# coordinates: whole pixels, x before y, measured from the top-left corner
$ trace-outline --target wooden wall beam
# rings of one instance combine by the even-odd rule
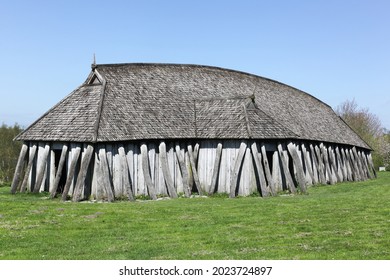
[[[320,182],[319,177],[318,165],[318,161],[316,155],[313,144],[311,144],[309,145],[310,151],[309,155],[312,163],[313,173],[313,178],[314,184],[318,184]]]
[[[332,185],[336,183],[335,181],[332,173],[330,164],[328,154],[328,148],[322,143],[321,142],[320,147],[322,152],[322,156],[324,160],[324,165],[326,172],[326,174],[328,174],[329,183]]]
[[[15,194],[19,185],[20,179],[24,164],[26,156],[28,150],[28,146],[24,143],[23,143],[18,159],[14,175],[13,180],[11,186],[11,193],[14,194]]]
[[[291,141],[287,146],[289,152],[292,157],[294,164],[297,170],[297,177],[301,191],[304,193],[306,193],[306,183],[305,176],[302,164],[300,160],[296,146]]]
[[[233,199],[236,195],[236,191],[238,179],[238,176],[240,171],[244,156],[246,151],[247,145],[245,142],[241,142],[238,154],[237,155],[235,161],[233,172],[230,183],[230,193],[229,197]]]
[[[188,150],[191,167],[192,173],[194,178],[195,184],[196,187],[199,195],[203,195],[203,193],[200,182],[198,174],[194,157],[194,154],[191,143],[190,145],[187,146],[187,150]]]
[[[110,171],[107,156],[106,149],[104,146],[99,149],[99,159],[100,171],[98,175],[99,178],[102,186],[105,193],[107,197],[107,201],[111,202],[115,200],[115,195],[113,189],[112,181],[110,178]]]
[[[288,164],[284,155],[284,151],[281,143],[278,143],[277,147],[279,154],[280,159],[282,163],[283,172],[286,182],[287,187],[291,192],[292,193],[296,193],[296,188],[292,177],[289,168]]]
[[[259,177],[261,193],[263,197],[265,197],[269,196],[269,190],[268,190],[264,172],[262,162],[262,155],[258,151],[256,142],[253,142],[251,146],[252,155],[254,160],[257,171],[258,177]]]
[[[321,184],[327,184],[326,178],[325,175],[325,167],[323,161],[323,157],[321,153],[321,151],[318,145],[315,145],[315,150],[318,162],[318,168],[319,180]]]
[[[213,170],[210,187],[209,188],[209,195],[212,195],[215,191],[217,183],[217,180],[219,172],[222,154],[222,144],[220,143],[217,144],[215,159],[214,163]]]
[[[277,191],[276,192],[275,184],[272,177],[268,160],[266,152],[266,148],[264,144],[265,143],[261,143],[261,152],[263,161],[264,169],[267,181],[271,191],[272,195],[276,195]]]
[[[174,181],[173,181],[169,167],[166,149],[166,145],[164,141],[162,141],[159,146],[159,153],[160,161],[165,182],[169,196],[173,198],[177,198],[177,194],[176,190],[174,186]]]
[[[39,192],[44,178],[47,165],[47,162],[50,149],[50,145],[47,143],[46,143],[44,148],[43,155],[38,159],[40,159],[40,163],[38,160],[37,167],[37,177],[33,191],[33,193],[37,193]]]
[[[148,151],[147,146],[146,144],[142,144],[141,147],[142,165],[142,169],[145,181],[145,183],[147,187],[149,195],[153,200],[156,200],[157,199],[156,192],[154,188],[154,185],[152,181],[150,173],[150,169],[148,155]]]
[[[37,149],[37,145],[35,144],[34,143],[32,147],[30,147],[29,156],[29,158],[23,181],[21,187],[20,192],[25,192],[27,188],[28,181],[30,174],[34,161]]]
[[[77,147],[73,149],[72,154],[72,158],[69,170],[68,169],[68,174],[66,182],[62,195],[62,201],[65,201],[67,198],[70,188],[70,186],[72,182],[74,179],[74,177],[76,169],[77,162],[79,158],[81,149],[80,145],[77,146]]]
[[[176,155],[179,166],[182,176],[183,186],[183,190],[186,197],[190,197],[192,189],[191,191],[189,188],[189,177],[187,169],[184,158],[181,152],[180,146],[181,145],[177,144],[175,146]]]
[[[62,176],[63,171],[66,160],[66,158],[68,150],[68,145],[66,144],[64,144],[62,148],[61,154],[57,170],[55,177],[55,180],[50,195],[51,198],[54,198],[57,192],[58,187],[60,180]]]
[[[86,151],[81,163],[80,171],[78,175],[75,187],[73,194],[72,201],[75,202],[79,201],[84,198],[81,197],[85,182],[86,177],[91,159],[93,154],[94,149],[93,145],[89,144],[88,145]]]

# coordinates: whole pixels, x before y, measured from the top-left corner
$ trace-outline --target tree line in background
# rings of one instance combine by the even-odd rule
[[[372,154],[375,167],[378,169],[381,165],[387,168],[388,171],[390,167],[390,131],[383,127],[379,118],[375,115],[369,112],[368,108],[359,108],[355,100],[347,100],[337,107],[335,111],[373,150]]]
[[[373,150],[373,159],[375,167],[384,166],[388,171],[390,167],[390,131],[385,129],[377,116],[369,112],[368,108],[359,108],[355,100],[347,100],[336,108],[336,113],[366,142]],[[0,128],[0,185],[12,181],[16,164],[21,147],[21,142],[12,140],[24,129],[17,124],[10,126],[3,124]]]
[[[8,126],[3,123],[0,129],[0,186],[11,181],[14,174],[15,168],[21,147],[22,143],[19,141],[13,141],[14,137],[18,135],[23,129],[17,124],[13,126]]]

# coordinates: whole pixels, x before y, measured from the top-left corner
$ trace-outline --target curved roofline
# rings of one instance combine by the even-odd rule
[[[102,67],[110,67],[133,66],[169,66],[184,67],[205,68],[217,70],[226,72],[230,72],[248,76],[254,78],[258,78],[266,80],[285,86],[303,93],[311,97],[325,105],[333,110],[333,108],[329,105],[311,94],[307,92],[292,86],[273,79],[262,76],[247,72],[233,69],[216,66],[196,64],[176,63],[151,63],[135,62],[133,63],[124,63],[102,64],[91,64],[92,71],[97,68]]]

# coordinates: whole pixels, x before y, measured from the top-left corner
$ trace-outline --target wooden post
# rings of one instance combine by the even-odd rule
[[[311,163],[309,156],[309,152],[307,151],[304,143],[301,144],[301,145],[303,157],[303,161],[305,165],[305,168],[310,177],[311,180],[310,185],[312,185],[315,180]]]
[[[359,181],[361,180],[360,171],[358,167],[357,160],[354,156],[353,149],[351,149],[353,148],[349,149],[350,158],[351,160],[351,164],[353,167],[353,173],[354,175],[355,181]]]
[[[256,142],[253,142],[251,146],[252,155],[255,162],[256,167],[258,176],[259,176],[260,186],[262,196],[265,197],[269,196],[269,191],[267,187],[265,176],[262,164],[262,158],[261,154],[258,151]]]
[[[349,181],[353,181],[352,169],[351,168],[350,164],[349,153],[343,148],[341,148],[341,153],[345,167],[347,175],[347,180]]]
[[[241,142],[241,143],[238,154],[236,158],[233,172],[230,184],[230,198],[234,198],[236,195],[236,190],[238,178],[238,176],[242,163],[246,151],[247,145],[247,144],[243,142]]]
[[[288,164],[285,157],[283,152],[283,148],[281,143],[278,143],[278,146],[277,146],[279,154],[280,159],[282,163],[283,172],[286,182],[287,187],[291,192],[292,193],[296,193],[296,188],[289,169]]]
[[[320,149],[318,145],[315,145],[315,150],[318,162],[318,166],[319,180],[321,184],[326,184],[325,169],[323,161],[323,157],[322,157]]]
[[[118,152],[120,159],[120,170],[121,174],[122,184],[124,188],[127,193],[129,202],[134,200],[134,198],[131,183],[129,175],[129,168],[125,151],[125,150],[122,144],[118,148]]]
[[[64,164],[65,164],[68,147],[65,143],[62,148],[61,155],[57,170],[54,183],[51,192],[50,197],[53,198],[55,197],[58,187],[60,180],[62,176]]]
[[[189,155],[190,162],[191,164],[191,168],[193,175],[196,187],[198,191],[198,194],[201,195],[203,194],[201,187],[201,185],[199,179],[195,161],[193,152],[192,145],[188,145],[187,148]]]
[[[313,172],[313,178],[314,184],[318,184],[319,182],[318,162],[318,160],[317,160],[313,145],[311,144],[309,145],[310,149],[310,153],[309,153],[312,164]]]
[[[276,192],[282,191],[283,189],[283,183],[281,171],[281,164],[279,159],[279,155],[278,151],[274,151],[273,153],[272,160],[272,172],[271,172],[275,188]]]
[[[299,156],[295,146],[291,141],[287,146],[289,152],[292,157],[294,164],[297,170],[297,174],[299,185],[300,188],[303,193],[306,193],[306,182],[303,167],[301,162],[299,158]]]
[[[179,165],[183,180],[183,190],[186,197],[188,197],[191,195],[191,191],[189,188],[188,178],[188,174],[184,159],[183,155],[181,154],[180,145],[178,144],[176,144],[175,148],[177,160],[178,160]]]
[[[167,155],[166,149],[166,145],[164,141],[162,141],[159,146],[159,153],[160,161],[164,178],[165,184],[166,182],[167,189],[169,196],[173,198],[177,198],[177,194],[171,174],[169,170],[168,160]]]
[[[62,195],[62,201],[66,201],[70,188],[70,186],[74,178],[75,172],[76,167],[78,159],[80,154],[81,148],[82,147],[78,146],[73,150],[74,154],[72,154],[72,159],[70,167],[68,171],[68,174],[66,182]]]
[[[13,180],[11,187],[11,193],[14,194],[16,193],[17,188],[19,184],[20,178],[21,172],[22,174],[23,167],[25,160],[26,154],[28,150],[28,146],[24,143],[22,146],[17,163],[14,175]]]
[[[217,186],[217,181],[220,165],[222,153],[222,144],[218,142],[216,150],[216,154],[213,168],[213,172],[210,186],[209,191],[209,195],[213,194],[215,192],[216,184]]]
[[[104,146],[100,148],[99,153],[100,172],[99,172],[98,176],[100,180],[99,180],[103,186],[105,192],[107,197],[107,201],[111,202],[115,200],[115,195],[113,191],[112,181],[110,179],[110,171],[107,158],[106,150]]]
[[[262,143],[261,146],[261,151],[264,167],[264,169],[267,181],[269,186],[271,190],[272,195],[276,195],[277,192],[276,191],[275,185],[272,177],[269,165],[266,153],[266,149],[264,143]]]
[[[347,179],[347,172],[346,168],[345,163],[342,156],[341,156],[339,147],[337,145],[335,149],[335,150],[338,163],[339,169],[342,175],[342,181],[346,181]]]
[[[361,153],[364,164],[366,171],[367,174],[370,179],[373,179],[374,177],[370,171],[370,169],[367,157],[365,152],[363,150]]]
[[[338,172],[336,159],[335,156],[333,148],[330,145],[329,148],[329,153],[330,161],[333,173],[332,171],[332,173],[335,177],[337,181],[335,182],[342,182],[342,178],[340,176]]]
[[[359,176],[361,180],[365,180],[367,179],[365,173],[364,174],[362,163],[355,146],[352,149],[357,166],[359,174]]]
[[[330,184],[332,185],[336,183],[332,175],[332,174],[329,161],[328,155],[328,151],[324,144],[322,143],[321,142],[320,146],[322,153],[324,161],[325,168],[326,172],[328,175]]]
[[[45,146],[42,157],[41,156],[41,161],[37,163],[37,167],[38,171],[37,173],[37,177],[33,191],[33,193],[38,193],[40,190],[43,180],[45,174],[47,161],[50,148],[49,144],[45,144]]]
[[[37,148],[37,146],[35,143],[30,149],[29,154],[29,158],[28,163],[22,183],[20,191],[22,193],[26,191],[28,179],[29,179],[29,175],[31,171],[33,164]]]
[[[77,180],[72,199],[73,203],[81,200],[81,195],[84,185],[90,161],[93,154],[94,149],[92,145],[90,144],[89,144],[86,151],[81,163],[80,171],[78,175]]]
[[[371,169],[374,174],[375,178],[377,178],[377,176],[375,168],[373,162],[371,153],[369,153],[368,156],[368,161],[370,165]]]
[[[142,166],[143,176],[144,174],[145,183],[147,187],[149,195],[153,200],[156,200],[157,198],[153,183],[151,178],[150,171],[148,156],[148,153],[146,144],[142,144],[141,147]]]

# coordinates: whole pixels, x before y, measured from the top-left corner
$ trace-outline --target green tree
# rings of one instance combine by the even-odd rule
[[[386,139],[386,134],[384,129],[379,118],[374,114],[370,112],[368,108],[359,108],[355,100],[348,100],[344,102],[335,109],[336,113],[359,135],[373,150],[372,154],[375,167],[383,166],[386,162],[386,154],[388,154],[388,145],[389,147],[388,136]]]
[[[17,161],[18,157],[21,147],[21,143],[18,141],[13,141],[14,137],[19,134],[23,130],[17,123],[13,126],[8,126],[3,123],[0,129],[0,186],[6,182],[10,182],[12,179]]]

